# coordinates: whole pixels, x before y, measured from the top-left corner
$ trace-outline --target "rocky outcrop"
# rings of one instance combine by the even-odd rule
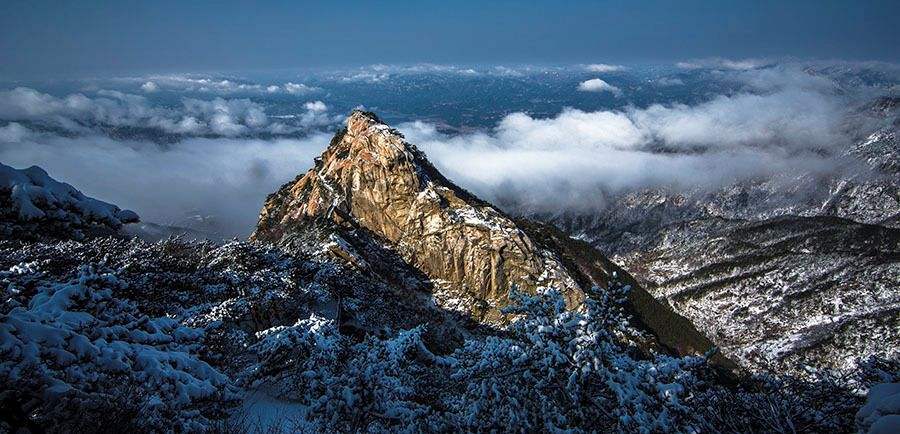
[[[328,148],[307,173],[269,197],[260,215],[259,225],[252,239],[287,244],[304,228],[325,222],[346,228],[358,226],[386,242],[406,262],[426,275],[434,285],[435,300],[449,309],[462,310],[487,322],[499,319],[498,309],[505,304],[509,288],[514,286],[524,291],[532,291],[541,286],[551,286],[562,290],[569,305],[576,306],[584,299],[584,292],[566,270],[555,253],[538,244],[510,218],[489,204],[478,199],[443,177],[416,147],[406,142],[401,134],[387,126],[370,113],[355,110],[348,119],[346,129],[338,133]],[[338,255],[352,256],[349,251]]]
[[[124,224],[136,222],[140,219],[133,211],[123,210],[112,204],[89,197],[70,185],[56,180],[49,176],[47,172],[36,166],[20,170],[0,163],[0,237],[9,238],[38,239],[78,239],[93,235],[109,235],[118,233]]]
[[[348,119],[346,129],[339,131],[313,168],[268,197],[251,240],[277,244],[286,250],[307,255],[323,255],[356,269],[394,289],[404,303],[432,303],[441,310],[482,325],[500,325],[510,319],[499,310],[507,304],[510,287],[530,293],[543,286],[560,289],[569,307],[579,307],[587,297],[599,296],[613,280],[632,285],[626,305],[639,329],[647,335],[628,338],[641,348],[691,354],[707,352],[713,344],[690,323],[634,283],[630,276],[587,244],[567,237],[553,227],[526,220],[516,220],[449,181],[430,164],[424,154],[372,114],[355,110]],[[713,359],[730,368],[735,366],[719,355]],[[429,330],[447,326],[448,320],[435,327],[428,318]]]

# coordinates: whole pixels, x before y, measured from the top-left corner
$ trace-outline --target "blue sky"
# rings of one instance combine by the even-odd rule
[[[376,63],[539,63],[667,61],[708,57],[784,57],[900,61],[900,1],[595,1],[518,2],[502,1],[421,1],[367,2],[345,0],[322,2],[275,1],[267,2],[90,1],[66,2],[5,0],[0,20],[0,75],[11,77],[130,71],[148,71],[256,69],[358,65]]]

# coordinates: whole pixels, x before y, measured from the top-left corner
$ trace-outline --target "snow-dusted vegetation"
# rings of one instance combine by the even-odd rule
[[[217,413],[208,411],[233,398],[228,378],[199,358],[201,330],[185,327],[169,317],[151,318],[139,311],[133,303],[113,296],[124,285],[111,273],[99,273],[85,265],[75,278],[67,282],[46,282],[39,285],[25,306],[12,299],[8,300],[0,329],[0,349],[5,359],[0,365],[0,374],[9,390],[5,390],[7,402],[21,403],[6,409],[10,415],[30,424],[80,430],[93,428],[98,420],[112,428],[118,423],[135,423],[139,417],[141,427],[152,429],[196,430],[204,428]],[[26,274],[28,269],[13,269],[13,273]],[[105,417],[97,420],[100,411]]]
[[[222,246],[171,239],[156,243],[109,239],[46,243],[0,242],[0,286],[4,287],[0,319],[0,372],[3,430],[24,426],[55,432],[120,430],[127,427],[140,431],[330,431],[484,431],[763,432],[842,432],[879,425],[870,417],[881,409],[855,417],[871,384],[896,381],[897,366],[872,360],[852,377],[835,378],[827,372],[809,371],[807,377],[740,377],[712,368],[704,357],[678,358],[639,350],[626,337],[640,332],[628,325],[621,303],[628,286],[613,285],[579,311],[567,310],[559,292],[548,289],[531,296],[515,292],[505,313],[518,319],[504,330],[471,330],[463,342],[449,349],[430,335],[426,326],[361,332],[345,328],[347,310],[367,311],[363,301],[334,295],[348,292],[334,276],[347,272],[333,263],[287,256],[275,249],[238,241]],[[259,412],[239,402],[263,397],[292,410],[264,420]]]

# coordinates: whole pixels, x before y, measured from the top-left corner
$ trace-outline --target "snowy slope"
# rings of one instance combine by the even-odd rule
[[[674,191],[660,188],[631,191],[615,198],[607,209],[594,215],[543,216],[576,237],[590,242],[634,275],[647,289],[698,325],[728,355],[754,369],[794,370],[803,364],[847,368],[869,356],[896,357],[900,347],[900,231],[900,142],[898,138],[899,115],[897,99],[878,99],[870,108],[882,126],[863,136],[837,157],[842,165],[832,173],[797,172],[745,181],[712,190]]]
[[[0,232],[14,236],[53,236],[60,233],[69,234],[94,229],[118,230],[125,223],[135,222],[139,220],[137,214],[129,210],[123,210],[112,204],[88,197],[70,185],[57,181],[48,175],[46,171],[36,166],[25,169],[16,169],[0,163]]]
[[[824,379],[758,378],[723,387],[703,357],[643,356],[620,337],[640,332],[628,326],[622,303],[628,288],[612,287],[578,313],[567,309],[559,291],[546,291],[534,296],[514,295],[507,313],[520,319],[506,330],[472,330],[448,350],[427,322],[448,312],[393,292],[382,283],[366,279],[358,270],[316,257],[296,258],[257,244],[234,242],[223,246],[179,240],[158,241],[97,239],[41,243],[0,240],[0,353],[0,378],[5,398],[0,404],[0,430],[24,426],[56,432],[129,431],[171,431],[282,432],[345,432],[353,424],[362,432],[434,432],[487,430],[597,432],[734,432],[733,426],[764,433],[772,423],[790,423],[812,432],[849,432],[864,398]],[[872,381],[896,381],[895,368],[878,366],[858,377],[863,389]],[[350,315],[364,327],[383,326],[361,337],[354,329],[339,326],[341,315]],[[786,420],[767,414],[773,404],[791,409]],[[333,309],[338,301],[348,310]]]

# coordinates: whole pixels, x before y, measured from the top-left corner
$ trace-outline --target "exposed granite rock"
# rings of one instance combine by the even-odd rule
[[[588,297],[598,296],[614,280],[633,285],[626,304],[638,329],[646,331],[646,335],[627,338],[642,349],[683,354],[705,353],[714,345],[687,320],[645,291],[625,272],[587,244],[567,237],[555,228],[527,220],[515,220],[446,179],[429,163],[424,154],[372,114],[355,110],[348,119],[347,128],[339,131],[313,168],[268,196],[252,240],[277,244],[287,251],[305,255],[325,255],[393,288],[399,299],[435,305],[443,312],[451,312],[480,325],[500,325],[509,319],[499,312],[507,303],[510,287],[531,293],[541,286],[561,289],[570,307],[577,307]],[[736,366],[718,354],[712,360],[730,369]]]
[[[416,147],[404,141],[403,136],[383,123],[371,113],[356,111],[348,118],[346,130],[339,132],[328,148],[307,173],[269,197],[260,215],[259,225],[251,239],[288,244],[299,228],[308,227],[311,222],[329,221],[341,227],[359,226],[385,241],[407,262],[424,273],[435,285],[435,302],[451,310],[467,310],[470,315],[490,322],[500,318],[498,308],[505,304],[509,288],[513,285],[524,291],[532,291],[541,286],[553,286],[563,291],[569,304],[576,307],[584,299],[584,292],[569,274],[555,253],[536,243],[508,217],[489,204],[476,198],[442,176]],[[349,258],[350,253],[335,253]]]

